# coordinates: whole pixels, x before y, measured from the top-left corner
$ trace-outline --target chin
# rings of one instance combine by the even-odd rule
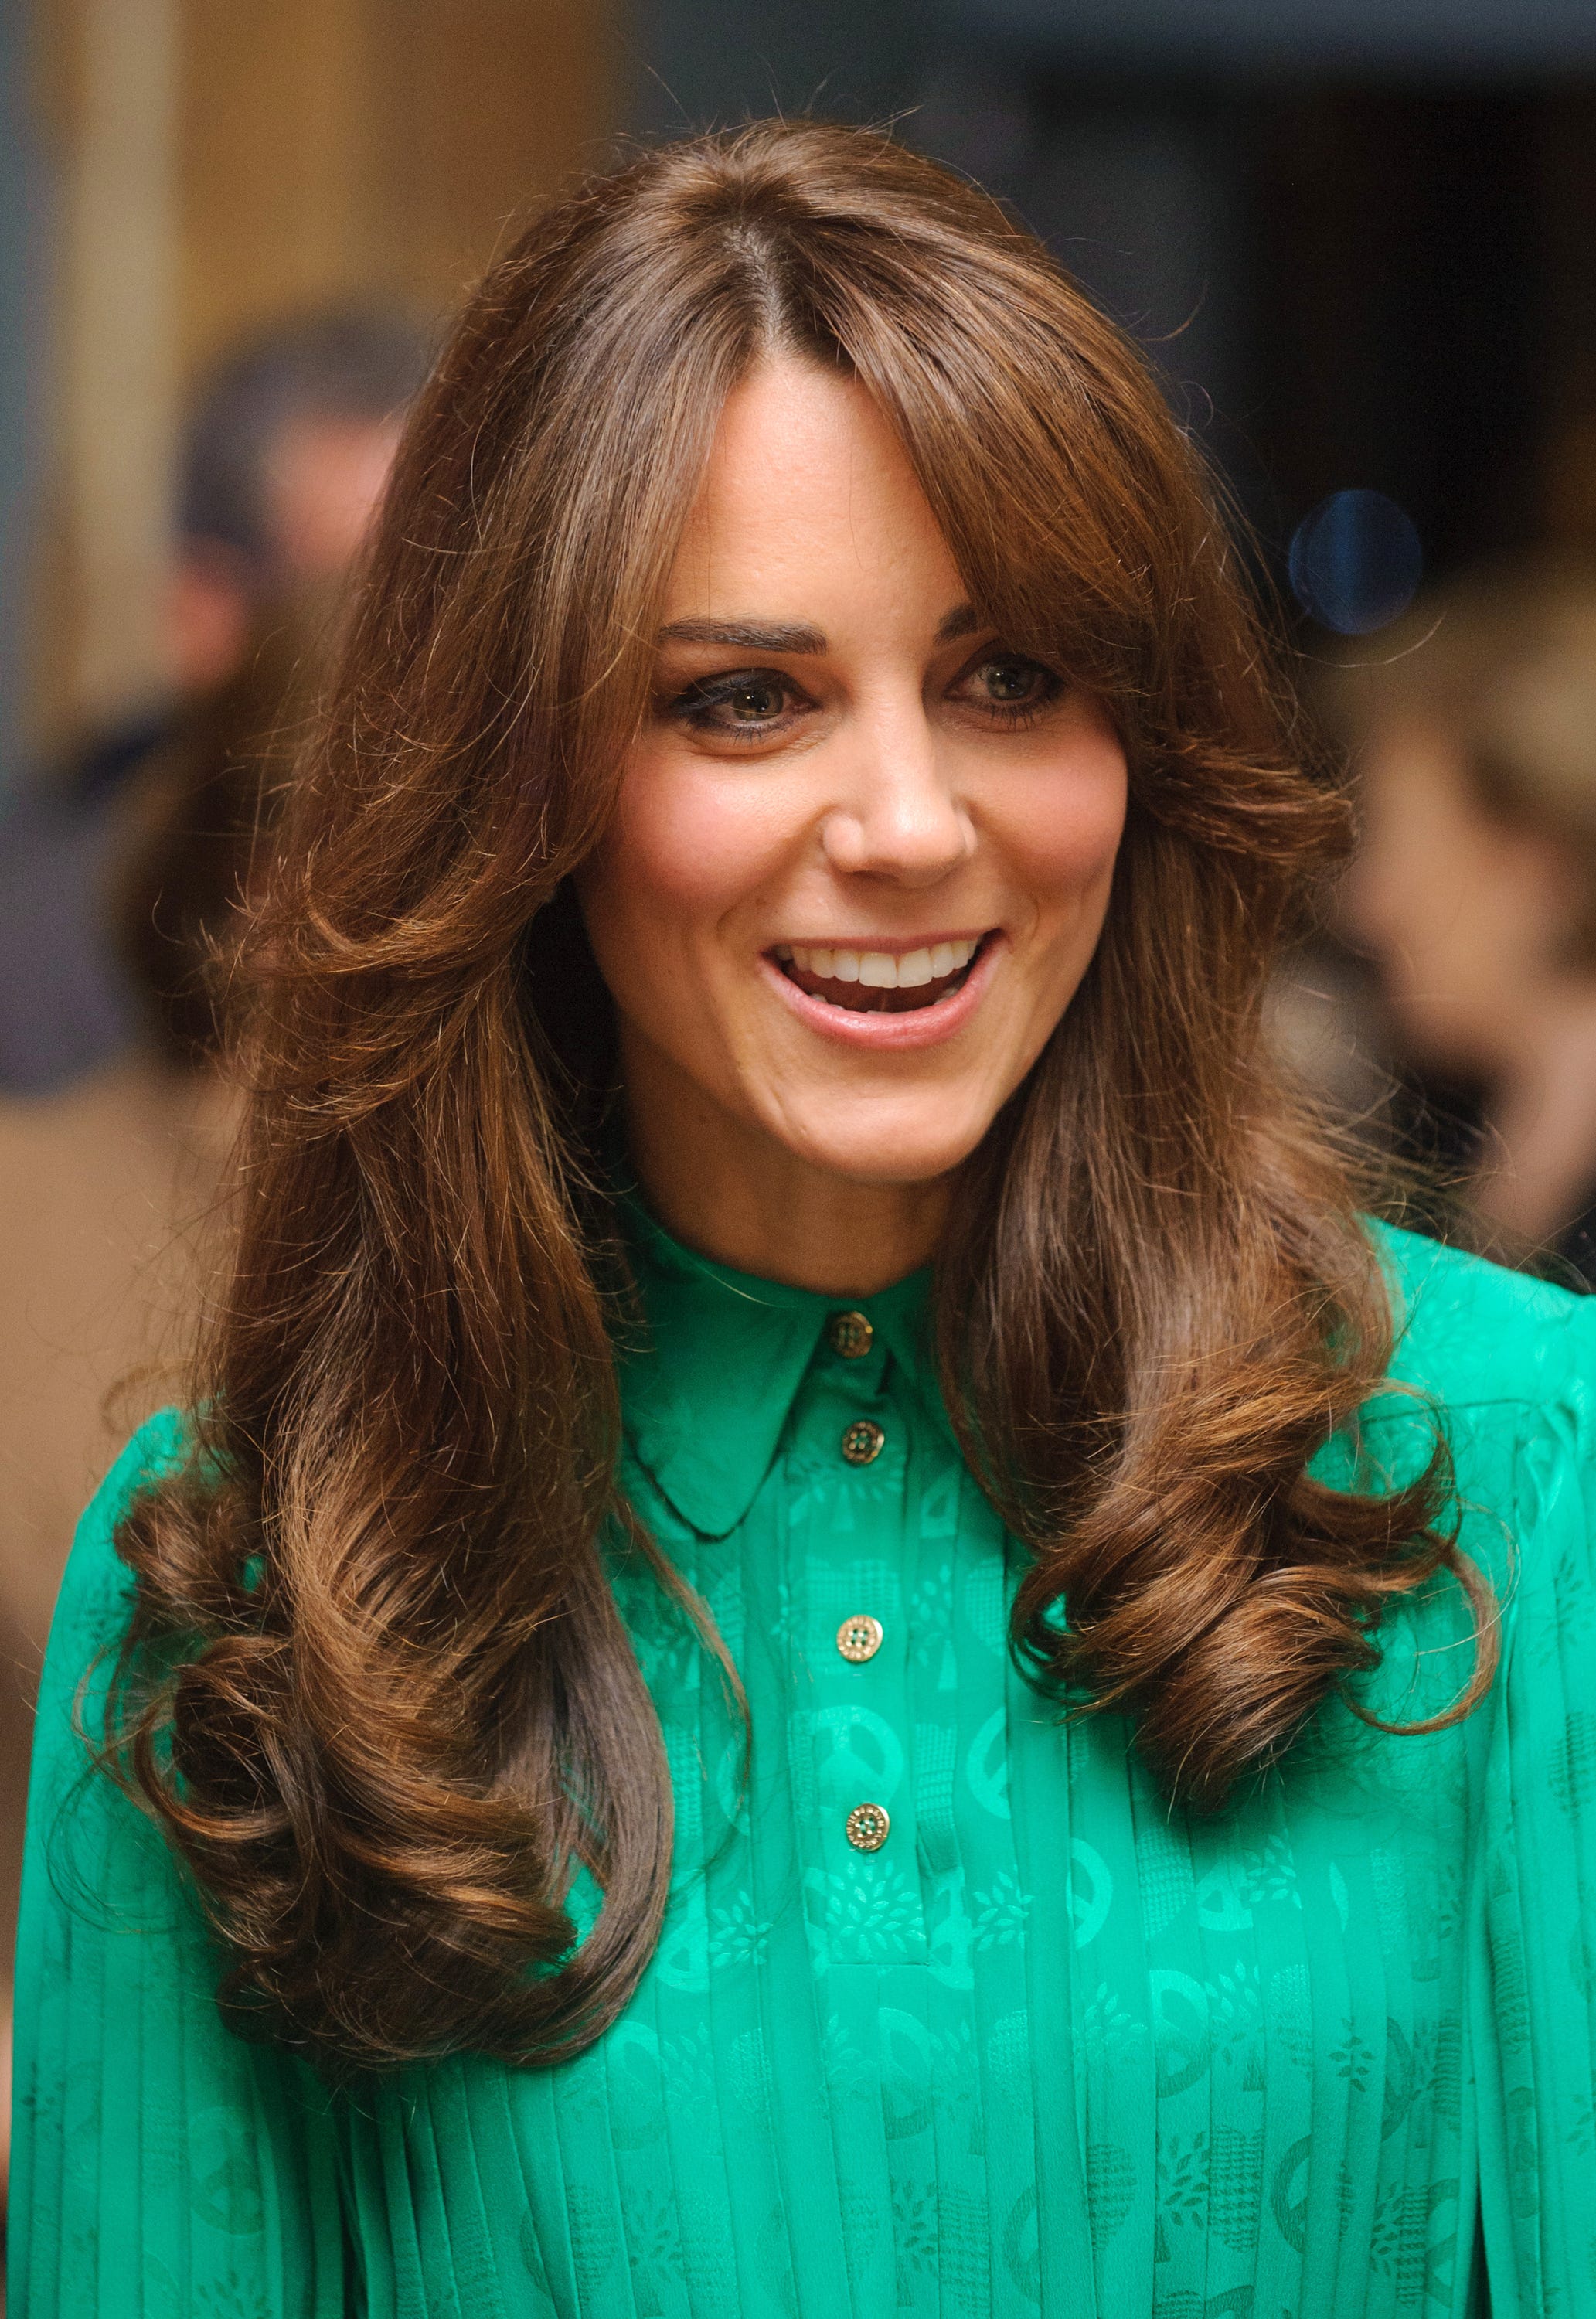
[[[979,1145],[995,1114],[983,1106],[978,1114],[950,1121],[946,1102],[927,1105],[924,1114],[906,1116],[897,1110],[877,1120],[852,1111],[845,1116],[807,1122],[786,1120],[781,1140],[812,1167],[855,1183],[888,1187],[931,1183],[958,1169]]]

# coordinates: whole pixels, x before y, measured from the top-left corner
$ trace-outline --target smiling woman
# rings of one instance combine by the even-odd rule
[[[588,937],[617,1008],[631,1151],[658,1213],[681,1236],[749,1269],[843,1295],[889,1284],[935,1254],[958,1171],[1035,1061],[1080,984],[1100,936],[1126,808],[1126,753],[1105,705],[1046,663],[1014,649],[974,609],[900,441],[856,379],[789,356],[764,360],[727,398],[667,582],[650,699],[604,835],[576,877]]]
[[[196,1359],[189,1405],[138,1436],[85,1520],[52,1640],[41,1715],[18,1993],[21,2089],[11,2242],[19,2313],[503,2314],[763,2319],[904,2311],[1424,2314],[1582,2308],[1596,1988],[1596,1800],[1582,1718],[1596,1681],[1596,1591],[1587,1532],[1590,1325],[1575,1303],[1371,1223],[1260,1031],[1273,948],[1343,844],[1343,805],[1293,762],[1289,717],[1195,457],[1131,349],[996,204],[877,136],[769,123],[652,153],[552,211],[485,281],[415,412],[256,937],[236,1271]]]

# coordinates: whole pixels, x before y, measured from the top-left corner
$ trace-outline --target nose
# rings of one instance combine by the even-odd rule
[[[833,869],[851,876],[874,876],[914,889],[934,886],[971,856],[976,837],[965,806],[939,756],[936,739],[922,702],[916,697],[859,722],[839,758],[836,796],[823,826],[824,847]]]

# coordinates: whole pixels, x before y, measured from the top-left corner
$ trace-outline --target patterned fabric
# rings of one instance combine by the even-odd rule
[[[663,1722],[679,1833],[664,1936],[634,2003],[593,2051],[550,2072],[463,2057],[325,2098],[300,2063],[230,2035],[210,2000],[217,1965],[159,1840],[83,1761],[68,1726],[74,1690],[125,1613],[126,1579],[109,1545],[114,1514],[178,1438],[170,1419],[137,1436],[85,1520],[53,1637],[41,1711],[21,1956],[12,2286],[16,2319],[460,2314],[471,2319],[879,2319],[885,2314],[1189,2319],[1460,2319],[1489,2304],[1496,2319],[1596,2314],[1596,1606],[1586,1496],[1596,1409],[1588,1307],[1397,1233],[1383,1236],[1409,1317],[1398,1371],[1444,1402],[1462,1484],[1464,1538],[1503,1602],[1504,1669],[1486,1706],[1459,1728],[1399,1737],[1331,1707],[1277,1776],[1221,1818],[1198,1824],[1167,1808],[1114,1720],[1063,1722],[1013,1671],[1005,1633],[1018,1556],[958,1459],[923,1348],[924,1278],[863,1302],[872,1340],[857,1358],[835,1349],[826,1302],[708,1265],[641,1225],[648,1334],[624,1359],[627,1487],[654,1533],[709,1607],[746,1686],[753,1728],[748,1767],[717,1666],[638,1563],[617,1553],[614,1581]],[[1411,1720],[1447,1704],[1470,1665],[1456,1589],[1439,1584],[1394,1621],[1366,1706]],[[1368,1414],[1363,1453],[1396,1473],[1423,1453],[1428,1431],[1414,1397],[1389,1392]],[[849,1843],[848,1815],[870,1803],[889,1822],[879,1850]],[[838,1629],[864,1616],[880,1622],[873,1654],[845,1657]],[[851,1465],[840,1445],[861,1419],[880,1428],[879,1454]]]

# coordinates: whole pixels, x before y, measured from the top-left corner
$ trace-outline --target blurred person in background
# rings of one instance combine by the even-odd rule
[[[232,1097],[216,1069],[227,934],[250,872],[262,793],[293,738],[300,688],[309,682],[308,612],[273,614],[238,672],[185,711],[173,735],[143,760],[119,804],[117,864],[104,893],[106,944],[125,977],[135,1019],[135,1039],[122,1058],[47,1096],[0,1097],[0,1589],[5,1612],[38,1656],[78,1501],[105,1463],[104,1394],[159,1353],[176,1278],[189,1273],[185,1225],[209,1210],[231,1128]]]
[[[235,1099],[219,1067],[222,1015],[238,905],[253,880],[314,667],[325,607],[317,597],[261,614],[231,675],[187,706],[165,740],[130,771],[118,801],[115,871],[104,895],[105,943],[126,980],[136,1031],[125,1056],[49,1096],[0,1097],[0,1921],[8,1961],[20,1863],[31,1721],[29,1701],[77,1509],[109,1460],[115,1433],[170,1395],[166,1358],[202,1296],[209,1226],[235,1121]]]
[[[375,311],[340,310],[276,326],[243,345],[220,365],[199,398],[182,452],[176,549],[167,607],[167,699],[87,741],[72,763],[31,783],[0,819],[0,1088],[32,1093],[59,1086],[123,1051],[136,1035],[137,997],[105,934],[104,888],[117,878],[118,804],[144,765],[184,727],[188,704],[207,699],[238,673],[269,606],[334,588],[356,553],[392,462],[404,409],[426,371],[426,338],[408,319]]]
[[[1340,673],[1331,711],[1355,744],[1362,799],[1362,841],[1343,895],[1346,931],[1376,964],[1396,1066],[1456,1094],[1482,1126],[1460,1192],[1484,1240],[1503,1258],[1521,1263],[1547,1258],[1596,1283],[1596,576],[1553,572],[1468,578],[1429,598],[1383,637],[1381,661]]]

